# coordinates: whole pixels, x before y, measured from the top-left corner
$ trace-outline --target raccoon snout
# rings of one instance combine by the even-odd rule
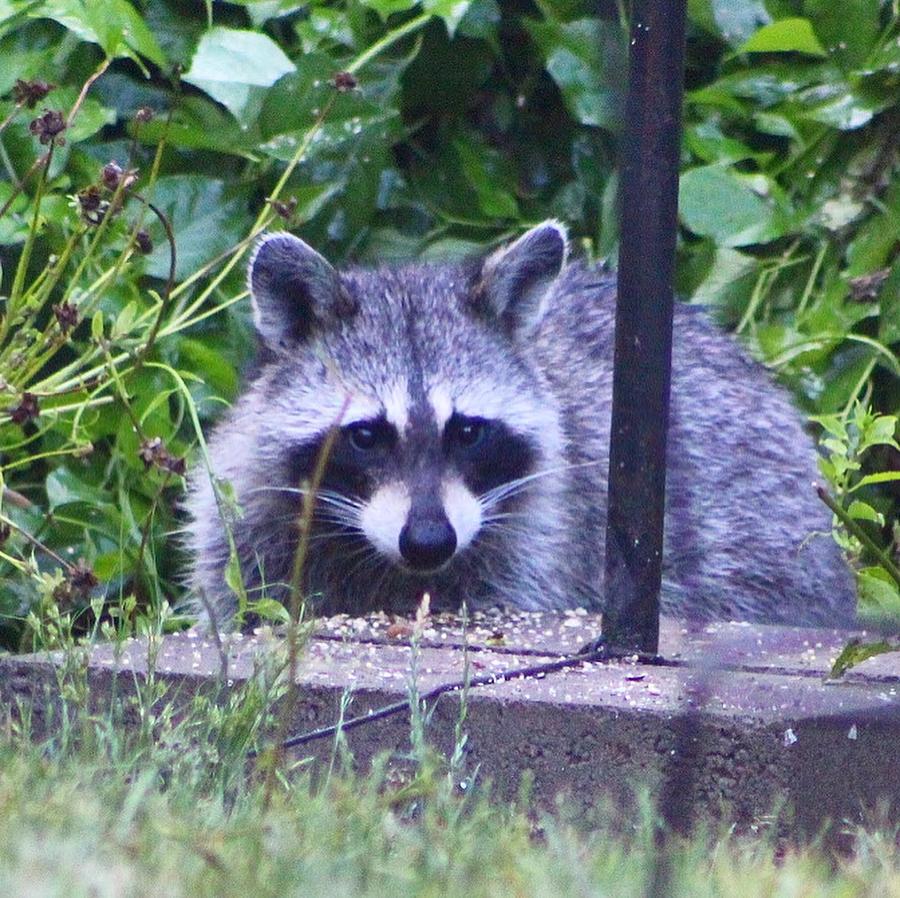
[[[413,569],[422,573],[438,569],[451,559],[457,548],[457,536],[453,527],[443,513],[436,513],[425,517],[411,517],[401,530],[399,537],[399,547],[403,560]]]

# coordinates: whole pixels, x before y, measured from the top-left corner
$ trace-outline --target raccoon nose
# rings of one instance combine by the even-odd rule
[[[421,518],[410,518],[402,529],[399,536],[399,548],[402,556],[409,566],[418,571],[430,571],[440,567],[452,557],[457,545],[457,538],[453,527],[444,515],[440,514]]]

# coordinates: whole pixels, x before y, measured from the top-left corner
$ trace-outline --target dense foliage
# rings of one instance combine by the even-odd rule
[[[293,228],[332,258],[383,259],[468,253],[549,215],[564,219],[589,256],[616,257],[616,171],[627,53],[626,9],[573,0],[499,3],[495,0],[370,0],[183,4],[170,0],[0,0],[0,230],[3,306],[0,324],[0,642],[10,647],[29,641],[48,605],[81,613],[82,625],[130,625],[142,612],[178,598],[175,511],[186,457],[200,440],[200,427],[234,397],[251,342],[242,271],[249,244],[268,225]],[[900,177],[900,14],[889,0],[690,0],[678,290],[692,301],[706,303],[791,385],[809,412],[826,418],[833,456],[862,446],[852,413],[856,399],[890,414],[900,408]],[[899,499],[885,476],[853,494],[868,535],[888,544]],[[900,468],[891,417],[854,467],[837,470],[846,499],[863,474]],[[889,578],[879,600],[892,602]]]

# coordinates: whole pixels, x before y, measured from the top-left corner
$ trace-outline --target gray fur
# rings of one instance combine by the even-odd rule
[[[263,240],[250,266],[257,326],[269,351],[258,374],[209,441],[214,474],[232,483],[243,512],[231,525],[248,591],[284,599],[293,563],[301,481],[310,471],[310,457],[296,448],[351,416],[372,417],[405,396],[406,428],[379,468],[357,489],[333,483],[321,492],[304,575],[304,592],[320,612],[409,611],[427,590],[435,608],[502,604],[529,610],[600,607],[605,528],[615,289],[614,275],[578,264],[565,265],[564,230],[547,222],[483,263],[336,270],[303,242],[282,233]],[[831,538],[809,535],[830,530],[830,516],[814,495],[815,450],[786,394],[700,311],[677,303],[675,315],[663,602],[664,611],[681,617],[842,626],[854,620],[852,578]],[[360,510],[382,481],[404,485],[414,508],[423,495],[433,507],[449,468],[433,407],[437,393],[493,409],[529,463],[526,478],[508,497],[500,487],[482,499],[483,522],[470,545],[460,548],[444,568],[426,575],[409,572],[374,548],[358,528]],[[229,545],[207,472],[196,466],[189,500],[193,587],[205,593],[220,623],[227,623],[238,603],[223,579]]]

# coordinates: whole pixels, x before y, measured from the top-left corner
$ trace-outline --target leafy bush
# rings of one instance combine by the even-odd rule
[[[499,3],[494,0],[364,0],[341,3],[265,0],[197,5],[119,0],[0,0],[0,149],[4,308],[0,334],[0,538],[0,641],[12,647],[34,635],[25,618],[45,603],[81,614],[80,627],[93,627],[97,614],[112,614],[122,626],[178,597],[175,511],[185,457],[206,423],[234,393],[251,344],[242,271],[247,248],[262,228],[293,227],[334,260],[465,254],[549,215],[565,219],[589,256],[616,255],[616,157],[626,71],[627,30],[616,7],[569,0]],[[840,6],[815,0],[690,0],[678,290],[692,301],[710,304],[792,387],[810,412],[847,419],[858,398],[887,413],[900,407],[900,267],[896,254],[900,235],[900,31],[895,5],[877,0],[853,0]],[[887,482],[864,498],[881,517],[866,524],[887,542],[899,500]],[[900,467],[895,449],[886,442],[871,463],[883,470]]]

